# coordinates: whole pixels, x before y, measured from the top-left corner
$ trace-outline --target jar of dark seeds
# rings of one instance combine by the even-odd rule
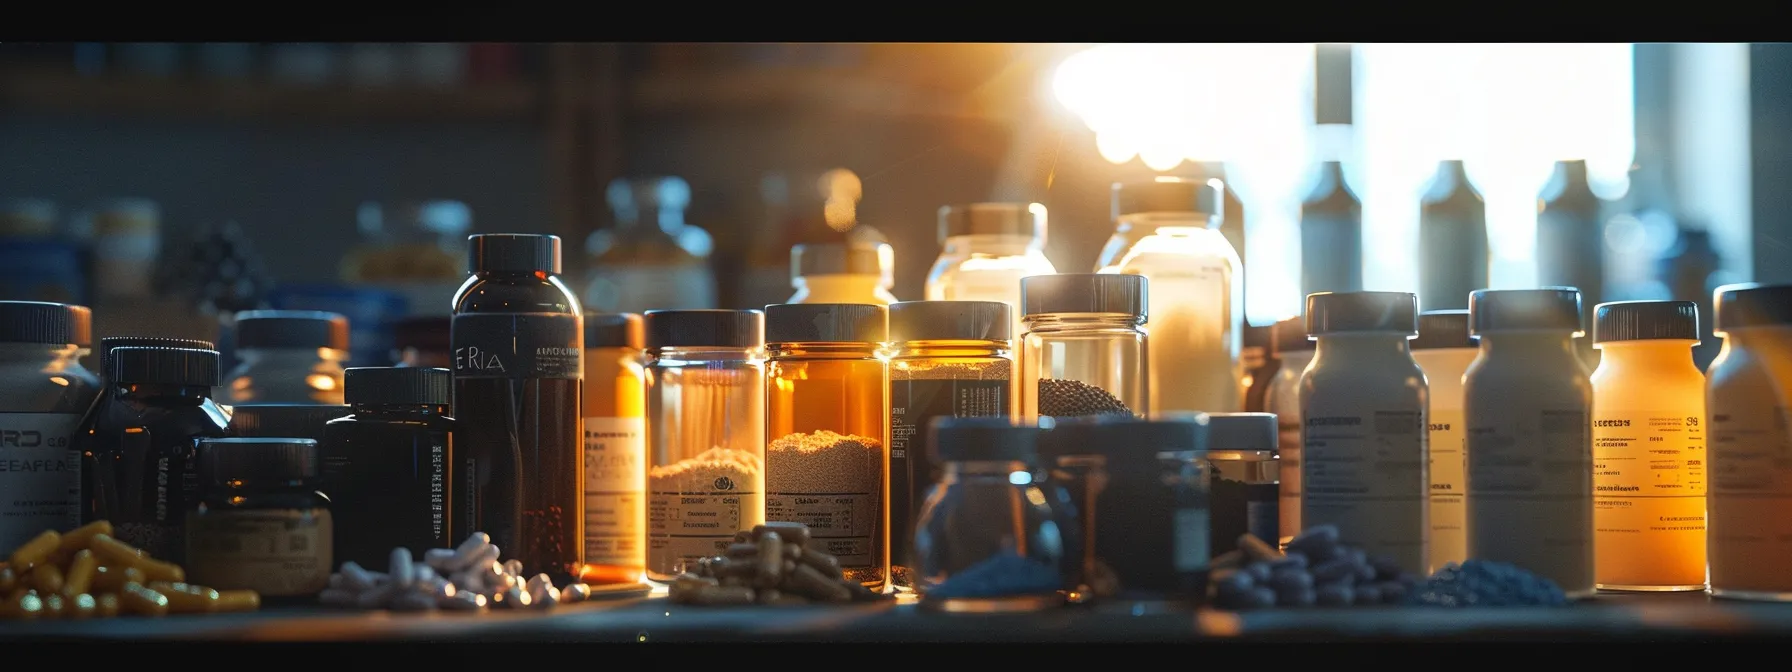
[[[1025,418],[1101,415],[1141,415],[1148,410],[1147,348],[1147,284],[1144,276],[1121,274],[1062,274],[1027,277],[1021,281],[1023,322],[1029,330],[1021,340],[1020,415]]]

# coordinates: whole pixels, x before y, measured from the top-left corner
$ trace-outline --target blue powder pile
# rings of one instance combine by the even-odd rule
[[[1407,604],[1414,606],[1471,607],[1480,606],[1561,606],[1567,602],[1563,591],[1552,581],[1507,563],[1478,560],[1470,560],[1460,565],[1452,563],[1417,585],[1407,598]]]
[[[986,598],[1047,593],[1059,590],[1063,582],[1059,572],[1052,566],[1026,558],[1012,552],[1002,552],[950,575],[945,581],[924,591],[927,598]]]

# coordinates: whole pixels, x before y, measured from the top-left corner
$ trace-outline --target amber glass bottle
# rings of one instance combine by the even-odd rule
[[[594,584],[632,583],[641,580],[645,567],[645,419],[644,322],[640,315],[625,313],[593,313],[585,316],[584,393],[582,397],[585,474],[585,563],[580,580]]]

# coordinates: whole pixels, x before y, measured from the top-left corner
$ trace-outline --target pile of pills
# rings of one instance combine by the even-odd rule
[[[79,619],[112,617],[120,615],[163,616],[169,614],[251,611],[260,607],[260,595],[250,590],[221,591],[187,583],[183,567],[151,558],[147,553],[113,538],[113,526],[107,521],[97,521],[63,534],[48,530],[16,549],[0,568],[0,594],[6,597],[0,605],[0,619]]]
[[[500,550],[485,532],[476,532],[455,549],[430,549],[418,563],[408,548],[394,548],[386,573],[366,569],[353,562],[344,563],[330,579],[328,588],[319,595],[320,602],[330,606],[407,611],[451,610],[476,612],[489,606],[514,609],[531,608],[548,609],[562,602],[580,602],[590,597],[590,589],[582,583],[572,583],[560,589],[544,573],[525,579],[520,561],[500,562]]]
[[[1567,603],[1564,593],[1554,582],[1507,563],[1478,560],[1470,560],[1459,565],[1452,563],[1439,570],[1417,586],[1408,599],[1408,604],[1419,606],[1465,607],[1470,606],[1560,606]]]
[[[1404,604],[1420,580],[1416,575],[1402,572],[1396,563],[1387,558],[1370,556],[1362,549],[1341,543],[1336,526],[1320,525],[1304,531],[1288,543],[1286,554],[1248,533],[1239,537],[1239,549],[1215,559],[1211,582],[1214,601],[1221,608],[1238,610],[1275,607],[1330,607]]]
[[[871,601],[886,598],[855,581],[845,579],[837,557],[808,546],[811,539],[808,528],[800,523],[772,522],[736,534],[735,542],[727,548],[724,555],[698,561],[695,572],[688,572],[676,578],[669,590],[669,597],[674,603],[710,606],[748,605],[752,604],[785,605]]]

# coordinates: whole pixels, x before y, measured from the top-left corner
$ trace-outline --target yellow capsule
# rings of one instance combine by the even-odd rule
[[[91,587],[93,579],[98,568],[98,559],[91,550],[83,548],[75,553],[64,578],[62,591],[65,596],[74,596],[87,593]]]
[[[214,605],[214,611],[221,612],[234,612],[253,611],[259,609],[260,603],[259,593],[252,590],[231,590],[218,592],[218,597]]]
[[[10,593],[17,584],[17,576],[9,566],[4,568],[0,568],[0,593]]]
[[[44,615],[49,618],[56,619],[63,618],[66,614],[68,608],[68,604],[60,594],[50,594],[41,598],[43,603]]]
[[[120,591],[125,584],[133,582],[143,584],[148,582],[142,571],[133,567],[113,565],[102,565],[97,567],[90,586],[91,590],[110,593]]]
[[[64,596],[66,607],[63,617],[75,620],[83,620],[94,617],[97,612],[97,604],[95,598],[89,594],[78,594],[71,596]]]
[[[107,534],[97,534],[91,538],[89,546],[101,559],[104,564],[120,567],[133,567],[143,560],[145,555],[143,551],[122,542]]]
[[[8,565],[16,572],[22,572],[29,571],[39,564],[44,562],[60,545],[60,535],[52,529],[46,531],[14,550],[9,559]]]
[[[98,535],[106,535],[110,537],[114,534],[112,525],[108,521],[100,520],[81,526],[62,535],[58,550],[71,557],[79,551],[88,549],[92,539]]]
[[[49,595],[57,593],[61,590],[65,582],[65,577],[61,568],[53,564],[46,564],[34,568],[31,573],[31,584],[41,595]]]
[[[170,613],[205,613],[213,610],[219,598],[219,592],[209,588],[182,583],[160,582],[153,582],[147,585],[167,598]]]
[[[116,593],[103,593],[95,596],[96,608],[96,614],[102,618],[109,618],[118,616],[121,609],[121,603]]]
[[[184,582],[185,578],[184,569],[178,565],[143,557],[134,567],[142,572],[144,576],[152,582]]]
[[[121,605],[124,611],[133,614],[148,616],[163,616],[169,612],[170,604],[168,598],[160,592],[134,582],[125,584],[120,593]]]

